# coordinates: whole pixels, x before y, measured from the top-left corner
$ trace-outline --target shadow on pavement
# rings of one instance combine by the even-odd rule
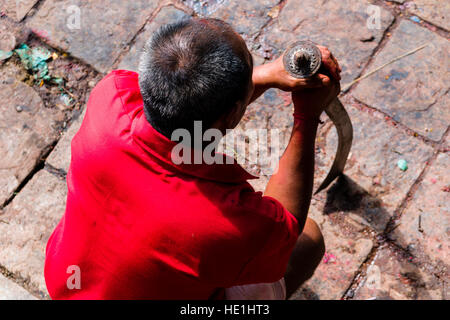
[[[359,216],[367,222],[371,229],[377,230],[377,223],[384,222],[390,222],[391,216],[382,205],[382,200],[370,194],[353,180],[345,175],[341,175],[333,185],[327,190],[326,202],[324,207],[323,214],[327,215],[338,212],[346,214],[350,212]],[[396,253],[396,257],[401,266],[401,272],[400,276],[407,279],[410,287],[413,288],[415,299],[418,295],[418,289],[425,286],[419,267],[413,262],[407,259],[412,256],[408,251],[400,250],[391,245],[391,249]],[[377,299],[382,300],[388,300],[393,299],[386,290],[381,286],[380,290],[377,293]],[[390,231],[388,226],[381,234],[381,245],[385,240],[387,235]],[[426,291],[421,289],[420,296],[421,299],[432,299]],[[396,235],[398,243],[405,243],[402,238],[402,234],[398,233]],[[383,265],[379,266],[382,270]]]

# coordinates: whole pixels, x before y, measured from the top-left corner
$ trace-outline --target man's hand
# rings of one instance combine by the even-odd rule
[[[254,68],[253,73],[253,81],[255,88],[254,94],[251,100],[252,101],[256,100],[264,91],[270,88],[277,88],[284,91],[295,91],[310,88],[318,88],[329,85],[330,77],[338,82],[341,78],[340,75],[341,69],[337,61],[328,49],[323,46],[317,46],[321,52],[322,58],[322,65],[321,70],[327,70],[326,74],[320,73],[320,72],[313,77],[305,79],[301,79],[295,78],[288,73],[284,67],[282,55],[275,60],[271,62]]]
[[[304,119],[318,119],[324,110],[338,95],[340,91],[340,82],[332,78],[329,78],[323,82],[323,86],[316,88],[309,88],[297,90],[292,92],[292,99],[294,106],[294,115],[298,116]]]
[[[326,84],[329,80],[328,76],[319,73],[310,78],[302,79],[295,78],[288,73],[284,67],[283,60],[283,55],[282,55],[272,62],[267,64],[266,66],[270,81],[274,87],[286,91],[295,91],[300,89],[321,87]],[[317,46],[321,52],[322,56],[322,67],[329,71],[331,76],[338,81],[341,79],[340,75],[341,69],[338,63],[329,50],[325,47],[321,46]]]
[[[317,87],[300,87],[292,92],[292,99],[294,106],[294,114],[300,117],[307,119],[311,118],[318,119],[324,110],[338,95],[340,91],[340,74],[341,70],[339,64],[328,49],[322,46],[318,46],[322,55],[322,65],[316,77],[321,80],[322,85]]]

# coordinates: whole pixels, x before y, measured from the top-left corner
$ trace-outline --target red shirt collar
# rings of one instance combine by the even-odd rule
[[[197,177],[202,179],[228,183],[238,183],[243,182],[249,179],[257,179],[258,177],[249,173],[237,163],[235,159],[221,153],[224,158],[223,164],[208,164],[204,163],[200,164],[175,164],[171,159],[171,154],[173,147],[179,143],[172,141],[153,128],[147,120],[142,107],[133,112],[132,119],[131,134],[135,142],[148,154],[158,159],[169,166],[185,174]],[[232,164],[226,164],[232,161]]]

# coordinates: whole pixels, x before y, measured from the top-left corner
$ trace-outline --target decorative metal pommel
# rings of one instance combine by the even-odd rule
[[[284,54],[283,59],[284,67],[293,77],[298,78],[308,78],[314,75],[319,69],[321,65],[322,56],[320,51],[315,44],[310,41],[297,41],[290,44],[287,48]]]

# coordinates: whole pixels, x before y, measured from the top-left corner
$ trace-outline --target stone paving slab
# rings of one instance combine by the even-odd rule
[[[411,252],[423,261],[437,265],[442,265],[446,266],[450,265],[450,258],[449,254],[450,250],[449,236],[450,228],[450,194],[448,189],[450,186],[450,176],[448,173],[450,166],[450,152],[438,154],[436,160],[432,163],[419,186],[398,222],[398,227],[394,230],[390,236],[397,243]]]
[[[256,35],[260,33],[265,24],[267,24],[271,18],[270,13],[272,8],[273,8],[278,4],[278,0],[245,1],[234,0],[225,1],[223,6],[210,15],[211,17],[221,19],[227,22],[240,34],[247,40],[253,39]]]
[[[288,1],[276,19],[274,24],[269,26],[260,41],[267,42],[269,46],[274,47],[275,55],[280,55],[290,41],[307,39],[328,47],[339,61],[342,68],[342,84],[344,85],[350,82],[359,75],[371,55],[381,40],[384,32],[392,22],[394,18],[390,12],[380,6],[380,20],[379,29],[368,29],[367,24],[369,16],[367,12],[370,2],[362,0],[338,0],[326,1],[306,0],[304,1]]]
[[[415,0],[412,2],[410,2],[408,9],[411,13],[413,13],[427,21],[448,31],[450,31],[450,2],[446,0],[437,2],[436,0]]]
[[[142,32],[137,37],[134,44],[130,49],[119,65],[119,69],[124,69],[138,72],[139,61],[142,50],[146,42],[150,39],[152,35],[160,26],[180,20],[189,16],[184,12],[171,6],[162,8],[151,22],[147,24]]]
[[[71,143],[72,139],[79,129],[80,128],[86,112],[86,107],[84,110],[73,122],[68,129],[63,135],[53,150],[47,158],[46,163],[50,164],[53,168],[64,170],[67,174],[71,159]]]
[[[58,123],[64,120],[62,112],[56,109],[46,108],[38,94],[30,87],[16,79],[20,74],[21,70],[9,64],[0,69],[0,76],[2,80],[0,84],[0,99],[2,103],[0,107],[0,155],[0,186],[0,206],[11,196],[13,192],[34,168],[44,153],[58,137]]]
[[[354,97],[368,105],[387,113],[396,120],[404,124],[415,131],[435,141],[440,141],[450,122],[450,110],[448,106],[450,102],[448,94],[450,78],[450,42],[436,34],[416,24],[403,20],[395,30],[390,40],[385,47],[376,57],[370,68],[371,70],[411,50],[428,43],[427,47],[409,56],[394,62],[368,78],[360,82],[357,87],[352,93]]]
[[[10,17],[18,22],[24,19],[24,18],[39,0],[0,0],[0,10],[5,13]]]
[[[46,0],[28,24],[36,33],[51,45],[57,47],[86,62],[101,72],[107,72],[111,67],[121,52],[143,26],[152,13],[157,7],[159,2],[142,0],[134,1],[106,0],[89,1],[73,0]],[[80,24],[78,29],[76,17],[79,9]]]
[[[353,299],[390,300],[431,300],[444,300],[448,298],[447,286],[448,277],[440,279],[431,273],[417,267],[411,260],[411,256],[393,249],[387,246],[383,246],[377,253],[373,261],[368,268],[366,272],[366,277],[355,291]]]
[[[353,124],[354,136],[351,152],[344,171],[345,177],[339,179],[326,190],[314,196],[324,204],[322,210],[328,214],[337,213],[342,213],[363,224],[369,226],[377,231],[382,232],[395,210],[402,202],[411,187],[425,167],[427,162],[432,155],[433,149],[417,138],[406,134],[398,128],[386,121],[382,115],[377,113],[359,110],[349,102],[343,99],[345,105]],[[325,176],[331,166],[337,146],[337,135],[334,125],[328,130],[320,131],[317,139],[315,189]],[[404,158],[408,163],[408,168],[405,172],[398,168],[397,161]]]
[[[186,1],[185,4],[189,6],[201,16],[207,16],[220,19],[225,21],[232,25],[233,28],[247,40],[253,39],[270,20],[271,16],[270,11],[280,2],[276,0],[244,1],[234,0],[215,0],[213,1],[202,1],[205,3],[211,3],[208,5],[199,5],[198,1]]]
[[[19,24],[9,19],[3,18],[0,21],[0,50],[7,52],[12,51],[15,47],[21,43],[25,42],[29,35],[29,30],[26,28],[24,28]],[[1,56],[0,61],[1,63]]]
[[[27,291],[16,283],[0,274],[0,300],[37,300],[37,298],[32,295]]]
[[[59,221],[65,210],[66,192],[66,183],[44,170],[40,170],[25,187],[4,210],[4,212],[0,217],[1,221],[0,226],[0,264],[14,274],[28,281],[30,286],[39,291],[45,298],[47,294],[43,273],[44,267],[46,242]]]
[[[363,233],[361,228],[356,225],[338,223],[322,213],[317,207],[314,202],[310,208],[309,216],[318,223],[324,236],[326,248],[326,253],[321,263],[314,273],[313,277],[304,284],[290,299],[301,300],[307,299],[310,300],[318,299],[325,300],[339,300],[345,293],[360,266],[370,252],[373,246],[373,242],[370,236]]]

